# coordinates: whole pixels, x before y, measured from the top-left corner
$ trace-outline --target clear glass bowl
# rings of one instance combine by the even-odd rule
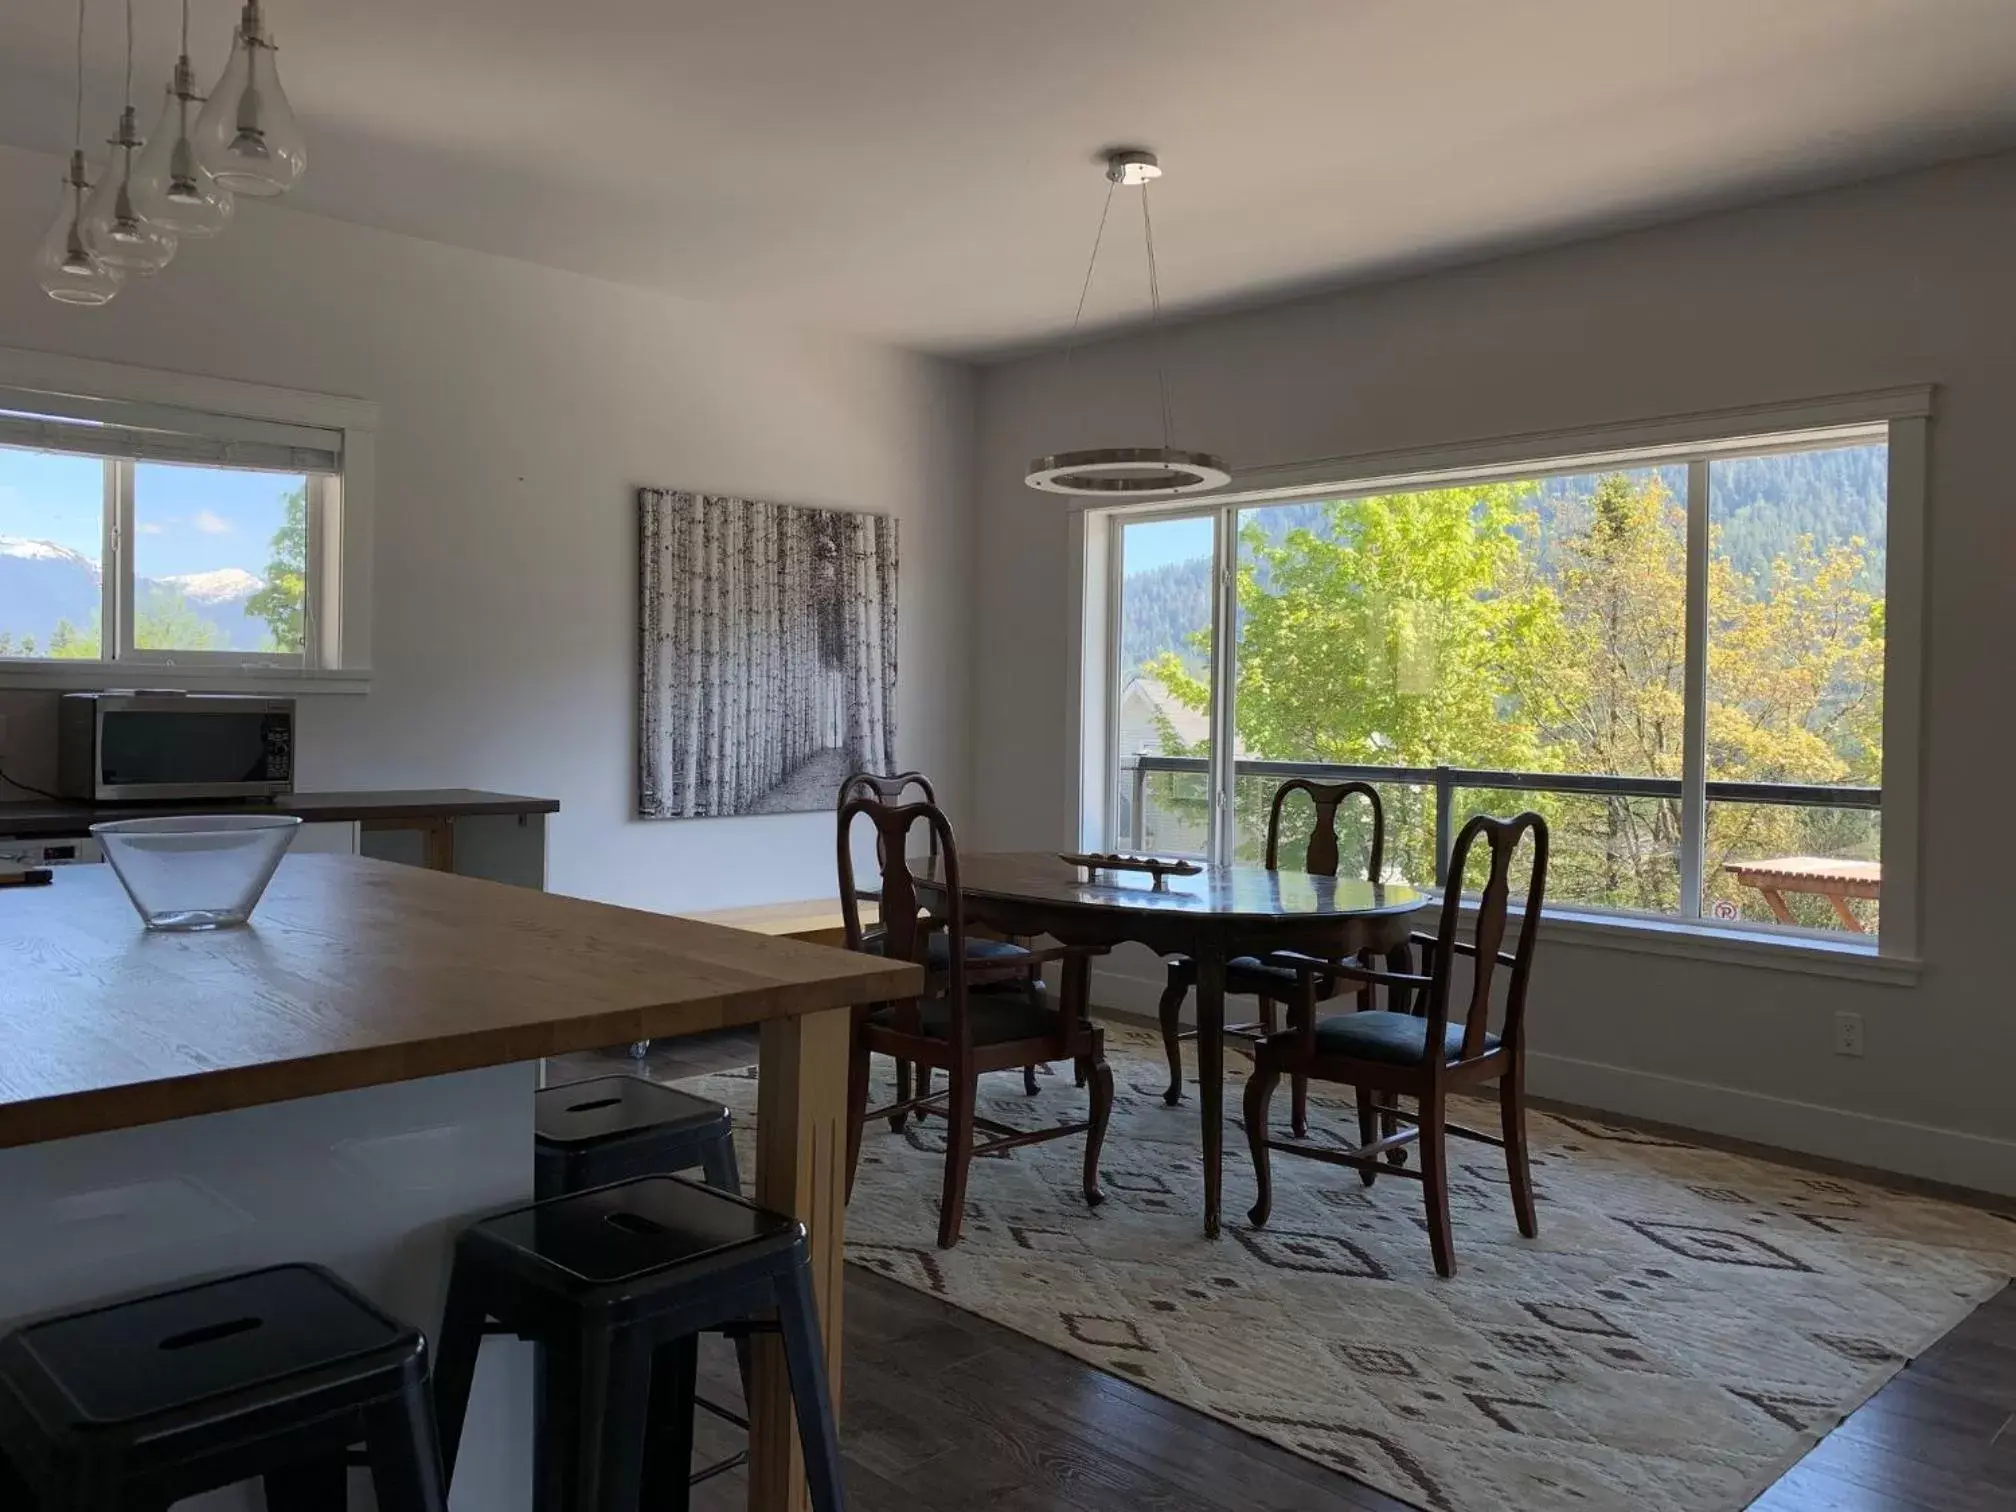
[[[301,824],[299,817],[272,815],[215,815],[142,818],[97,823],[89,827],[148,929],[177,931],[206,930],[246,923]]]

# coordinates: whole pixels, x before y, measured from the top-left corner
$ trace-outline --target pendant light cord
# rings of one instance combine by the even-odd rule
[[[188,53],[188,46],[190,7],[189,0],[183,0],[181,11],[180,54],[186,57]]]
[[[1110,179],[1108,186],[1077,305],[1064,352],[1064,378],[1068,380],[1076,350],[1081,323],[1110,211],[1113,195],[1118,183]]]
[[[1145,181],[1140,187],[1151,309],[1151,326],[1154,332],[1156,373],[1161,412],[1164,452],[1173,450],[1173,425],[1166,374],[1166,333],[1163,327],[1159,277],[1149,201],[1149,184]]]
[[[134,11],[133,0],[126,0],[126,57],[125,62],[124,103],[129,109],[132,105],[132,90],[134,47]]]
[[[78,0],[77,12],[76,59],[76,87],[73,132],[73,151],[80,151],[82,147],[84,88],[84,57],[86,0]]]

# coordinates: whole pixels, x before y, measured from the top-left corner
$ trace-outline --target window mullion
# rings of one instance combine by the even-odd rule
[[[1212,701],[1211,753],[1209,779],[1211,792],[1210,859],[1219,864],[1230,864],[1236,856],[1234,812],[1236,790],[1234,681],[1237,662],[1237,591],[1236,586],[1237,506],[1227,505],[1217,510],[1214,521],[1212,662],[1211,669]]]
[[[1683,918],[1697,919],[1701,916],[1704,881],[1706,813],[1706,711],[1709,543],[1711,464],[1707,459],[1696,459],[1688,464],[1686,509],[1684,654],[1682,788],[1679,843],[1680,913]]]

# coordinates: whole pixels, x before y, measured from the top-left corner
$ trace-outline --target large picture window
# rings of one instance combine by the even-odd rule
[[[1093,519],[1119,543],[1107,556],[1112,608],[1100,629],[1110,648],[1107,808],[1084,827],[1115,847],[1259,863],[1272,791],[1287,775],[1373,780],[1386,802],[1388,872],[1415,882],[1439,881],[1452,834],[1472,812],[1542,811],[1554,835],[1549,901],[1571,910],[1871,944],[1883,929],[1884,729],[1892,449],[1888,424],[1877,423],[1465,475]]]

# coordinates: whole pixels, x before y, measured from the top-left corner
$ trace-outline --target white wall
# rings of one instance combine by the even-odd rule
[[[1923,976],[1916,986],[1885,986],[1573,946],[1543,945],[1531,1017],[1536,1091],[2016,1193],[2016,991],[2008,971],[2016,880],[2001,809],[2016,760],[2016,285],[2016,156],[1982,160],[1598,242],[1186,325],[1168,343],[1180,444],[1222,451],[1236,470],[1927,382],[1939,384],[1929,478]],[[975,842],[1024,846],[1071,841],[1071,754],[1066,750],[1067,584],[1072,575],[1063,507],[1020,483],[1029,456],[1092,444],[1154,444],[1152,347],[1139,336],[1081,350],[1068,383],[1054,354],[991,368],[982,378],[974,702]],[[1831,1054],[1832,1013],[1845,1007],[1866,1015],[1866,1057]],[[1142,982],[1108,980],[1107,996],[1141,1002]],[[1181,247],[1169,247],[1164,272],[1181,283]]]
[[[966,785],[965,694],[973,379],[963,367],[508,261],[263,206],[247,205],[218,242],[185,246],[169,270],[96,312],[59,308],[37,290],[28,260],[53,208],[60,164],[0,150],[0,344],[372,399],[382,406],[376,497],[374,687],[367,697],[304,700],[299,784],[305,788],[480,786],[558,797],[563,807],[549,827],[550,886],[561,891],[665,910],[817,895],[832,890],[832,820],[824,814],[694,822],[634,820],[636,486],[650,483],[895,513],[901,521],[899,757],[936,774],[955,814]],[[42,697],[0,695],[23,776],[48,773]]]

